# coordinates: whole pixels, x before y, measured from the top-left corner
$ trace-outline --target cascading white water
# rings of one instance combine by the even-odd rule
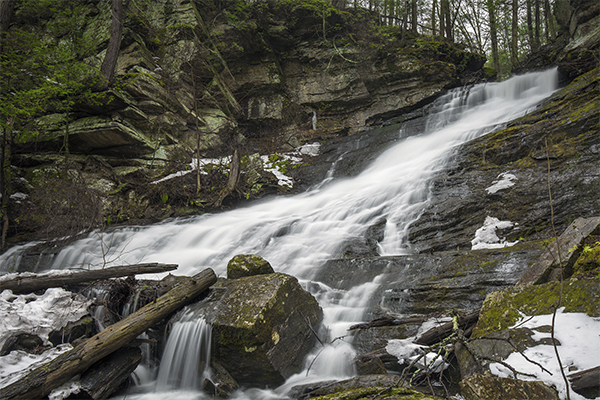
[[[212,327],[201,318],[186,310],[181,318],[174,323],[168,338],[161,361],[156,384],[156,391],[161,392],[175,389],[192,390],[200,389],[204,379],[210,379],[210,360]]]
[[[379,245],[380,255],[405,254],[411,250],[405,235],[409,224],[419,216],[427,202],[431,178],[443,169],[456,148],[467,141],[497,129],[511,120],[523,115],[558,87],[558,75],[556,69],[511,78],[507,81],[454,90],[436,101],[431,110],[424,133],[401,140],[384,153],[362,173],[354,178],[329,182],[303,194],[274,200],[223,213],[173,221],[148,227],[122,228],[110,234],[94,234],[62,250],[54,261],[54,268],[101,266],[107,258],[114,264],[149,262],[179,263],[178,274],[192,275],[207,267],[213,268],[218,275],[225,275],[227,261],[237,254],[259,254],[269,261],[275,270],[296,276],[317,297],[325,312],[324,325],[330,328],[329,339],[343,335],[350,324],[361,321],[366,302],[378,285],[376,280],[344,292],[332,289],[322,284],[309,284],[325,261],[339,256],[345,242],[363,235],[369,226],[385,217],[386,222],[384,239]],[[310,367],[320,379],[353,374],[347,360],[353,358],[352,347],[340,340],[341,345],[325,349],[335,354],[320,355]],[[101,242],[114,244],[107,253]]]

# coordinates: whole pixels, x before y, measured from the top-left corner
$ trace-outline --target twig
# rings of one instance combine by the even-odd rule
[[[309,319],[300,311],[300,314],[304,319],[307,325],[313,334],[321,345],[321,346],[325,346],[323,342],[318,335],[314,330],[310,323]]]
[[[547,140],[545,136],[545,141],[548,171],[547,174],[548,189],[551,213],[551,224],[554,234],[559,261],[560,275],[560,295],[556,304],[553,308],[553,313],[551,331],[551,336],[555,353],[563,379],[565,383],[566,393],[566,399],[570,400],[570,387],[569,382],[564,372],[564,368],[562,363],[560,357],[554,336],[555,330],[555,323],[556,311],[561,305],[563,294],[563,282],[564,278],[563,273],[563,266],[560,249],[560,245],[554,223],[554,214],[551,190],[550,177],[550,161]]]

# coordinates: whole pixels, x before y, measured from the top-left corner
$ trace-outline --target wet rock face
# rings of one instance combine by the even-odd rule
[[[559,233],[575,218],[596,215],[600,209],[600,168],[597,149],[600,145],[599,125],[597,116],[600,70],[596,68],[562,89],[545,102],[538,110],[509,124],[507,128],[467,143],[456,156],[446,171],[440,174],[432,183],[430,204],[420,218],[410,227],[409,238],[416,251],[460,249],[469,248],[477,230],[482,226],[487,216],[517,223],[513,229],[501,233],[509,241],[553,237],[551,222],[551,206],[553,207],[555,228]],[[514,175],[513,185],[493,192],[488,190],[501,179],[501,173]],[[548,190],[549,183],[552,196],[551,205]]]
[[[514,285],[536,259],[543,251],[540,243],[529,243],[502,249],[472,251],[474,252],[451,251],[428,254],[359,258],[345,258],[328,261],[314,279],[334,288],[344,290],[378,279],[382,283],[372,296],[373,300],[364,319],[374,319],[386,313],[405,315],[434,313],[442,309],[470,310],[479,308],[488,294],[496,290]],[[363,350],[368,351],[373,349],[365,345]]]
[[[205,320],[212,325],[213,360],[222,365],[236,381],[242,385],[261,386],[276,386],[284,382],[286,378],[300,371],[304,357],[312,349],[316,339],[312,330],[318,325],[322,318],[322,310],[312,295],[302,289],[295,278],[285,274],[275,273],[222,281],[215,286],[214,294],[206,301],[198,304],[193,309],[204,316]]]

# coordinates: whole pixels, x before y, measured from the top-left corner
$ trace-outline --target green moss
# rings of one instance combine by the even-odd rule
[[[590,276],[594,276],[597,277],[600,272],[600,241],[593,242],[591,240],[589,244],[583,244],[581,252],[573,267],[574,273],[575,278]],[[598,236],[594,237],[598,239]]]
[[[553,312],[555,305],[559,304],[559,298],[561,291],[560,282],[551,282],[546,284],[523,287],[514,287],[492,293],[487,297],[482,308],[477,325],[473,332],[473,337],[483,336],[490,333],[506,329],[512,326],[520,319],[523,313],[527,316],[549,314]],[[600,294],[597,289],[600,283],[599,279],[585,280],[578,280],[572,279],[563,283],[563,297],[560,304],[565,307],[565,312],[583,312],[591,316],[600,316]]]
[[[432,398],[416,391],[403,387],[364,387],[360,388],[353,388],[322,396],[314,397],[313,400],[350,400],[371,399],[376,398],[379,400],[423,400],[432,399]]]

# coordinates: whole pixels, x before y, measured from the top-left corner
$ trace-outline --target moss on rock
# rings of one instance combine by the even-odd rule
[[[270,264],[263,257],[256,255],[236,255],[228,262],[227,269],[227,275],[228,279],[236,279],[256,275],[275,273]]]
[[[503,330],[512,326],[521,318],[522,314],[530,316],[535,315],[551,314],[555,306],[558,302],[561,291],[561,282],[550,282],[545,284],[526,287],[513,287],[494,292],[487,296],[482,308],[477,325],[473,331],[473,337],[480,337],[490,333]],[[572,279],[564,282],[562,289],[563,295],[560,304],[565,307],[565,312],[582,312],[595,317],[600,316],[600,294],[598,290],[600,279],[596,278],[589,280],[580,280]]]

